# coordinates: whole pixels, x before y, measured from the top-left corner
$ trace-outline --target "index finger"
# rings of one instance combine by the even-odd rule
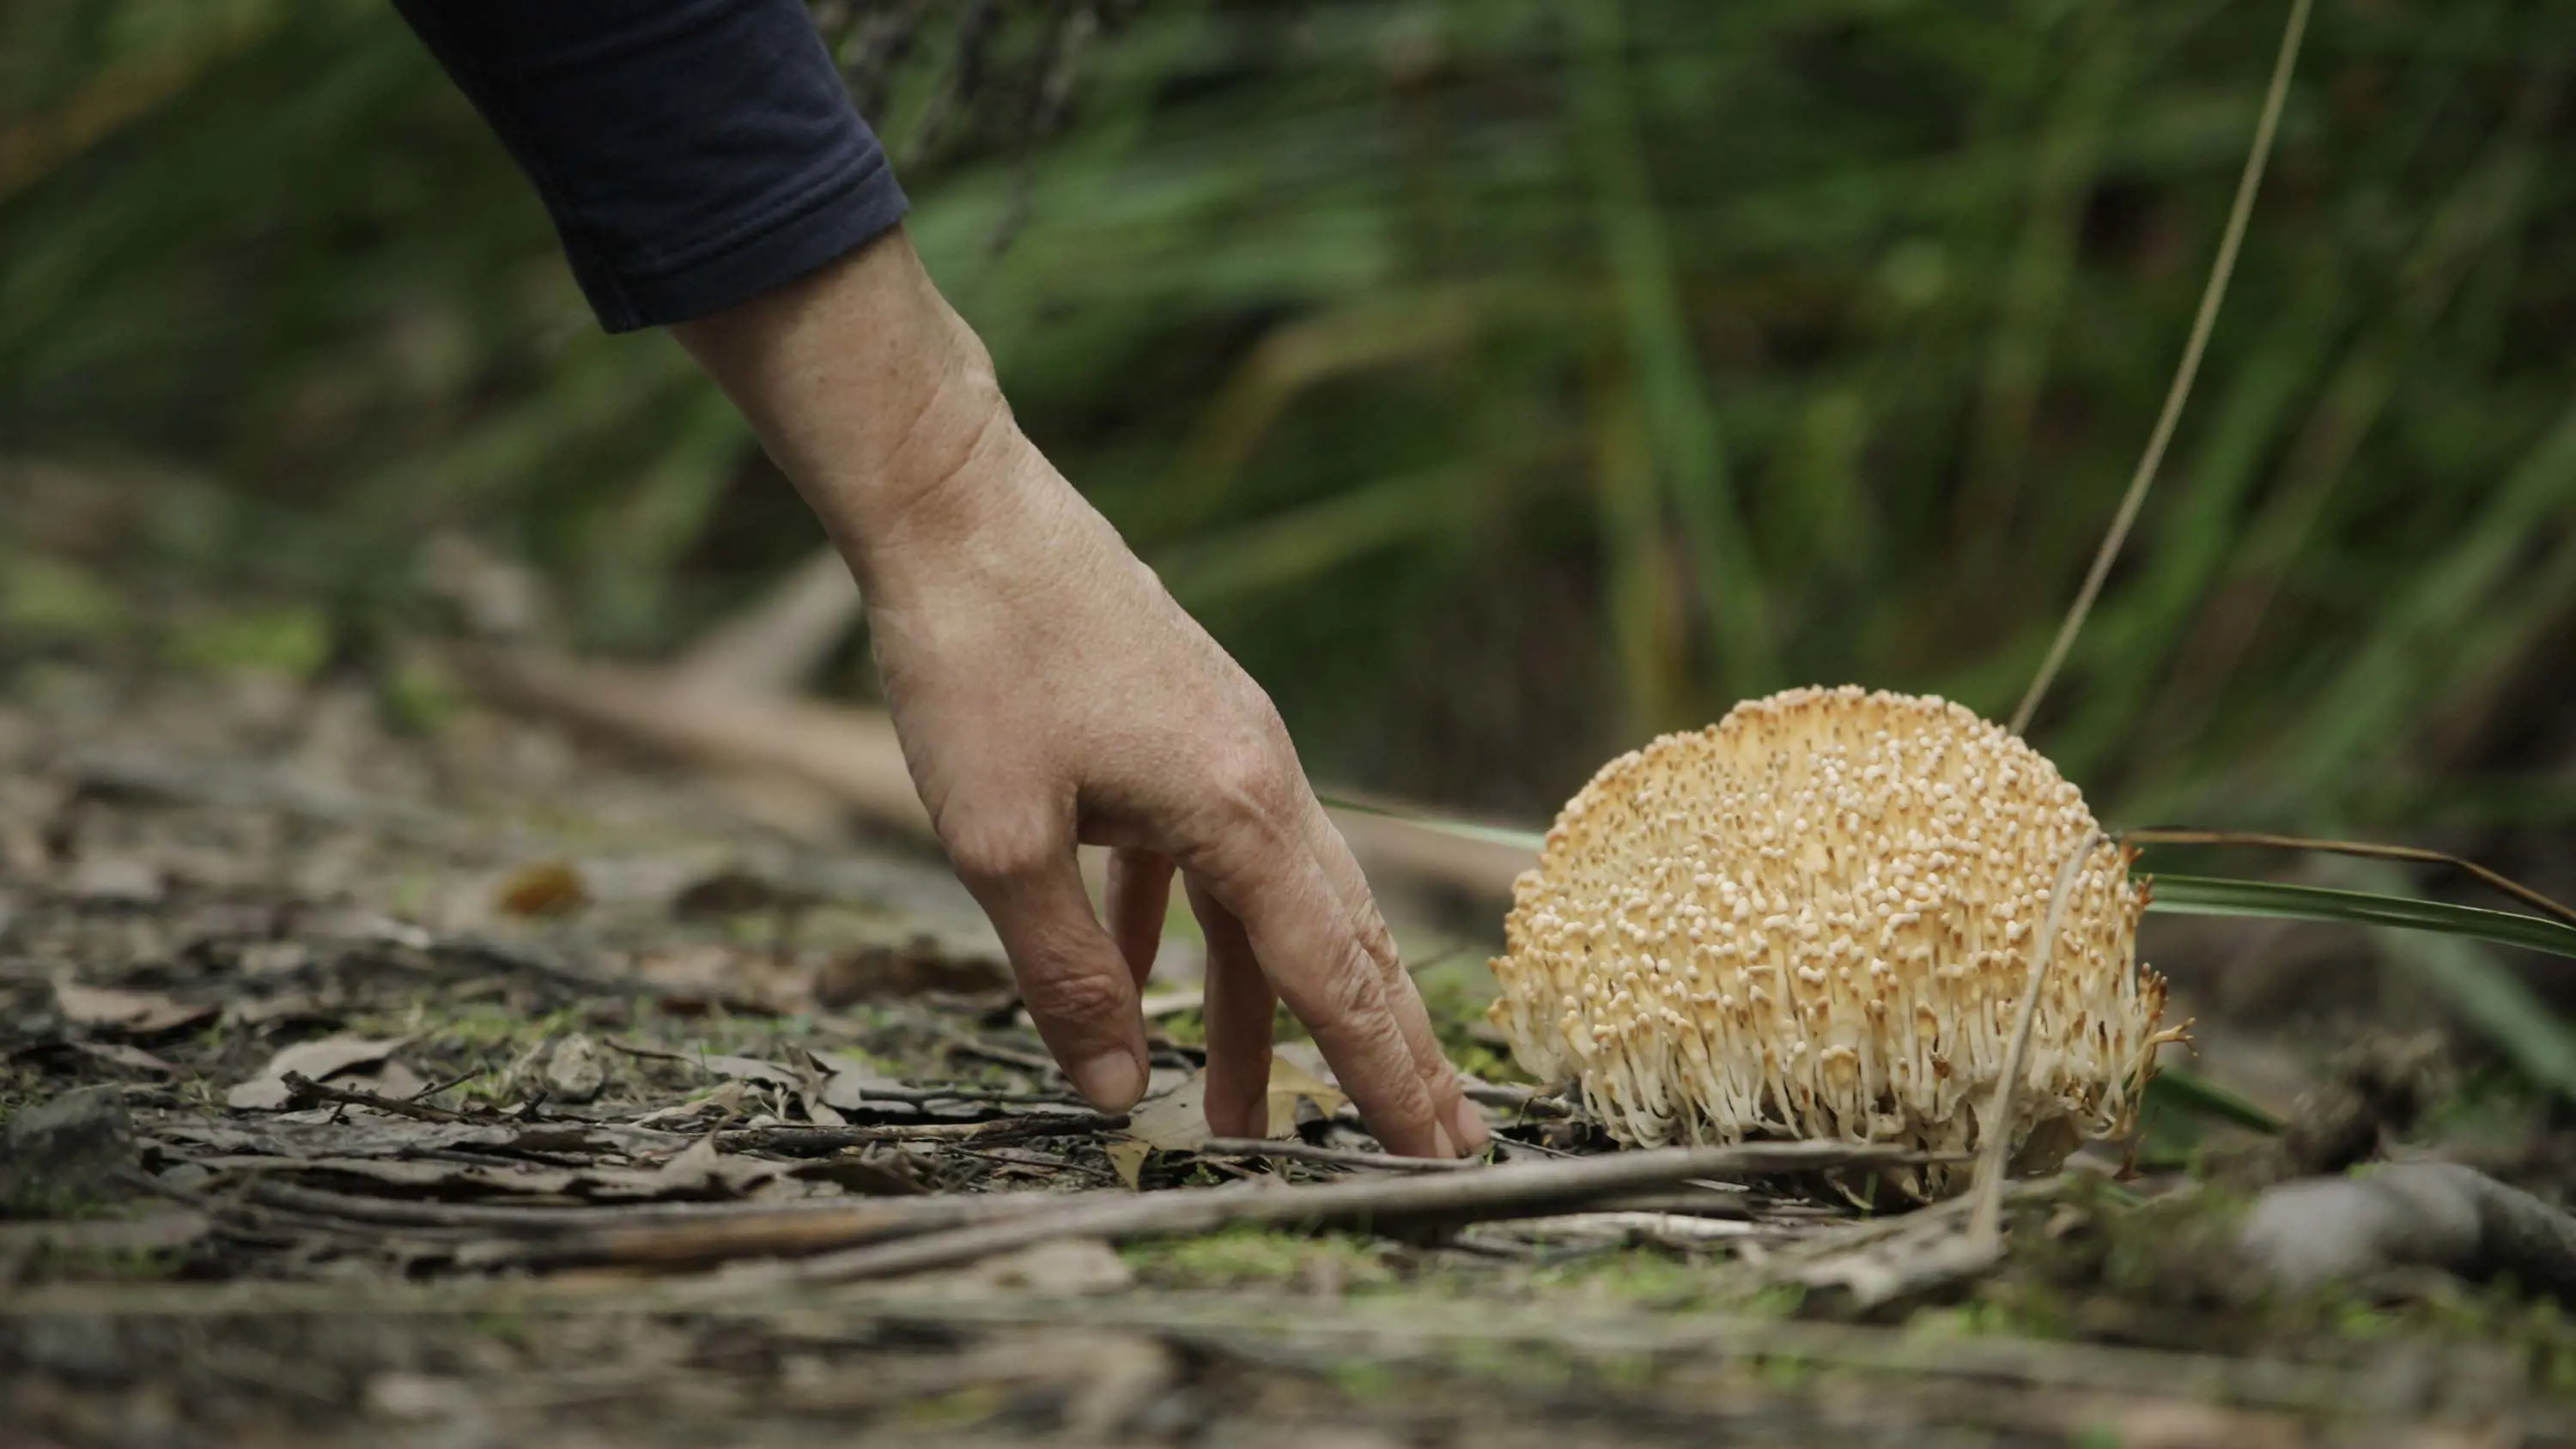
[[[1236,832],[1207,851],[1199,875],[1208,893],[1240,920],[1257,960],[1285,1003],[1306,1026],[1373,1132],[1390,1150],[1407,1155],[1455,1158],[1459,1147],[1417,1062],[1401,1013],[1406,1004],[1420,1014],[1420,1001],[1393,998],[1362,922],[1354,917],[1305,831],[1270,823],[1270,828]]]

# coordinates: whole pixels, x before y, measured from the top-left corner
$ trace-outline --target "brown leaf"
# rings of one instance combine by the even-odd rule
[[[282,1078],[292,1071],[317,1082],[359,1067],[382,1061],[410,1039],[369,1039],[342,1034],[290,1046],[277,1053],[258,1074],[227,1092],[227,1105],[238,1110],[274,1110],[284,1106],[292,1095]]]
[[[570,913],[589,903],[590,896],[579,870],[567,862],[551,861],[528,864],[513,872],[501,885],[496,903],[504,913],[527,917],[556,916]]]
[[[1104,1151],[1112,1167],[1124,1185],[1132,1191],[1141,1191],[1141,1171],[1154,1149],[1147,1142],[1129,1140],[1111,1142],[1105,1145]]]
[[[1268,1078],[1267,1099],[1268,1108],[1267,1137],[1283,1138],[1293,1135],[1296,1125],[1297,1104],[1301,1098],[1311,1100],[1323,1115],[1330,1116],[1350,1101],[1335,1085],[1321,1078],[1284,1053],[1274,1054]]]
[[[755,1059],[736,1055],[717,1055],[691,1059],[711,1073],[729,1080],[748,1081],[795,1090],[802,1084],[798,1074],[787,1068]]]
[[[1204,1009],[1205,988],[1193,985],[1145,995],[1139,1000],[1140,1013],[1147,1021],[1155,1021],[1187,1012]]]
[[[74,1042],[72,1046],[81,1053],[117,1066],[164,1075],[174,1074],[176,1069],[172,1064],[137,1047],[123,1043]]]
[[[1205,1076],[1194,1075],[1171,1090],[1146,1098],[1131,1111],[1125,1138],[1153,1149],[1167,1151],[1193,1151],[1212,1136],[1205,1117]]]
[[[658,1166],[650,1168],[590,1168],[580,1174],[579,1187],[592,1197],[613,1200],[697,1199],[740,1196],[753,1187],[788,1175],[796,1165],[722,1153],[711,1132]]]
[[[337,1084],[351,1089],[366,1091],[390,1100],[407,1101],[417,1096],[433,1084],[430,1080],[397,1061],[387,1060],[371,1071],[353,1071],[343,1076]]]
[[[219,1008],[212,1004],[186,1005],[163,995],[92,987],[66,981],[54,984],[57,1006],[67,1022],[77,1025],[139,1036],[155,1035],[212,1018]]]
[[[803,908],[818,904],[822,898],[812,892],[794,889],[759,875],[739,869],[725,869],[707,875],[677,893],[671,907],[674,917],[686,920],[711,920],[758,912]]]
[[[898,945],[874,945],[827,963],[817,974],[812,987],[815,1001],[830,1009],[861,1002],[937,994],[957,996],[999,996],[1012,990],[1012,979],[1006,965],[999,960],[947,951],[935,938],[922,936]]]

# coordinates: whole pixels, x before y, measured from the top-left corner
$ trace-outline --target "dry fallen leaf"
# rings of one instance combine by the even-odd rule
[[[338,1085],[354,1090],[366,1091],[390,1100],[409,1101],[426,1091],[434,1083],[398,1061],[387,1060],[371,1071],[353,1071],[341,1078]]]
[[[567,862],[553,861],[525,865],[503,880],[495,902],[504,913],[521,916],[553,916],[567,914],[588,903],[590,896],[579,870]]]
[[[1147,1021],[1156,1021],[1190,1011],[1203,1009],[1205,1002],[1205,987],[1193,985],[1144,995],[1139,1001],[1140,1013]]]
[[[219,1009],[215,1004],[187,1005],[161,994],[123,991],[63,981],[54,984],[57,1007],[67,1022],[81,1026],[139,1036],[154,1035],[213,1018]]]
[[[1141,1171],[1154,1150],[1148,1143],[1136,1141],[1113,1141],[1105,1145],[1105,1155],[1122,1183],[1131,1191],[1141,1191]]]
[[[1350,1100],[1336,1085],[1318,1076],[1285,1053],[1274,1054],[1269,1073],[1267,1095],[1268,1115],[1266,1136],[1273,1138],[1284,1138],[1295,1134],[1297,1106],[1301,1098],[1313,1101],[1318,1111],[1329,1118]]]
[[[787,1068],[755,1059],[736,1055],[714,1055],[690,1059],[712,1073],[727,1080],[747,1081],[794,1090],[800,1088],[801,1080],[795,1072]]]
[[[87,1056],[122,1067],[164,1075],[174,1074],[177,1070],[172,1064],[137,1047],[124,1043],[81,1042],[71,1042],[72,1047]]]
[[[274,1110],[287,1104],[292,1095],[282,1078],[291,1071],[316,1082],[384,1059],[410,1039],[370,1039],[342,1034],[290,1046],[276,1053],[256,1076],[230,1089],[226,1097],[227,1106],[240,1110]]]
[[[1194,1075],[1172,1089],[1143,1100],[1131,1112],[1123,1137],[1157,1151],[1193,1151],[1213,1136],[1206,1120],[1204,1075]]]

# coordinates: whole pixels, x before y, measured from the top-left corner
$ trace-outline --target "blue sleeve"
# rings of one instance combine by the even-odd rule
[[[544,198],[579,283],[605,328],[622,331],[700,317],[814,270],[896,225],[908,206],[878,141],[858,114],[801,0],[394,0],[398,9],[504,141]]]

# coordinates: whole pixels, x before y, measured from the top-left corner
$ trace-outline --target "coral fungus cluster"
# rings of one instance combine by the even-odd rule
[[[1546,1080],[1578,1079],[1589,1106],[1616,1137],[1638,1145],[1770,1137],[1907,1144],[1930,1152],[1970,1152],[1980,1145],[2058,867],[2097,827],[2078,790],[2022,741],[1956,703],[1848,688],[1795,690],[1739,706],[1714,727],[1665,737],[1609,763],[1563,809],[1536,867],[1517,882],[1493,1014],[1525,1067]],[[2043,987],[2009,1131],[2026,1164],[2051,1166],[2078,1142],[2126,1132],[2154,1063],[2165,985],[2134,961],[2134,937],[2147,889],[2130,878],[2126,851],[2103,847],[2080,870]],[[1936,1192],[1955,1183],[1936,1170],[1920,1186]]]

